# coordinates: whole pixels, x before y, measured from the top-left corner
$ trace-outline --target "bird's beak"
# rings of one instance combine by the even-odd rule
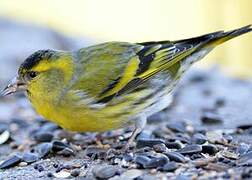
[[[11,82],[0,94],[0,96],[6,96],[14,93],[17,92],[26,90],[27,87],[25,82],[24,82],[17,77],[16,77],[14,78],[13,78]]]

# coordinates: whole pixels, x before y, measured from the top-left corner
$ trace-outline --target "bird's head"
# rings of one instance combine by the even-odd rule
[[[28,95],[33,95],[37,94],[41,96],[46,96],[49,94],[54,92],[63,86],[69,79],[72,75],[72,71],[73,67],[71,59],[71,55],[70,53],[51,50],[39,50],[28,57],[19,67],[18,74],[11,82],[2,92],[2,97],[20,91],[27,91]]]

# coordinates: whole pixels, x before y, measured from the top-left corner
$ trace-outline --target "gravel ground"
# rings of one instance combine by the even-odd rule
[[[239,80],[224,76],[217,68],[206,71],[197,71],[193,69],[186,74],[176,91],[173,102],[169,108],[149,118],[147,127],[137,138],[134,145],[125,153],[121,149],[131,134],[131,128],[104,133],[101,140],[102,146],[96,142],[95,134],[89,133],[80,134],[67,132],[56,125],[45,120],[37,115],[33,110],[30,104],[22,94],[0,100],[0,179],[59,179],[63,178],[74,179],[122,179],[126,180],[131,179],[177,179],[181,180],[190,179],[252,179],[252,124],[251,120],[252,114],[252,82]],[[13,38],[18,37],[24,38],[18,42],[26,42],[29,33],[36,32],[32,37],[39,37],[38,28],[21,24],[14,24],[7,21],[0,20],[0,26],[5,27],[0,30]],[[62,35],[56,35],[59,39],[49,35],[51,31],[42,29],[41,37],[50,37],[49,40],[54,39],[53,43],[41,38],[48,43],[47,47],[72,49],[80,42],[72,39],[70,44]],[[21,46],[21,50],[13,51],[9,61],[4,61],[9,65],[0,67],[10,67],[10,75],[20,61],[16,58],[25,46]],[[1,44],[1,59],[9,52],[7,42]],[[4,84],[7,75],[0,77],[0,85]],[[15,34],[17,30],[23,35]],[[14,48],[9,44],[9,48]]]
[[[125,129],[104,133],[102,140],[103,148],[95,142],[95,134],[89,133],[78,134],[66,132],[54,124],[46,121],[36,115],[22,94],[13,98],[2,99],[0,103],[1,110],[0,133],[0,178],[5,179],[28,179],[73,178],[78,177],[82,179],[164,179],[228,179],[232,178],[236,179],[251,178],[252,174],[252,150],[251,145],[252,135],[252,123],[247,120],[252,114],[251,110],[252,87],[251,83],[226,77],[221,74],[218,70],[200,71],[191,70],[182,81],[175,94],[173,103],[168,109],[149,118],[148,125],[142,133],[138,136],[134,146],[127,152],[122,152],[121,149],[129,137],[131,129]]]

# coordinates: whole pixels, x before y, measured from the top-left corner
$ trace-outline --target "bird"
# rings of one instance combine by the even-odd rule
[[[155,41],[138,43],[120,42],[108,42],[79,49],[74,51],[46,50],[38,50],[24,60],[20,66],[17,75],[2,92],[0,96],[5,96],[20,91],[24,91],[36,111],[46,119],[55,123],[67,130],[77,132],[103,132],[123,128],[130,126],[134,126],[133,131],[125,146],[127,148],[131,145],[138,134],[144,129],[147,117],[162,110],[167,107],[170,103],[174,88],[177,84],[183,75],[193,64],[201,59],[205,56],[217,46],[231,39],[246,33],[252,31],[251,24],[237,29],[225,32],[219,31],[187,39],[171,41]]]

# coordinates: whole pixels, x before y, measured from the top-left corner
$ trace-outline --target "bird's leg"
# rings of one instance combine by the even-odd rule
[[[145,116],[141,116],[140,118],[136,120],[135,125],[135,127],[133,131],[131,136],[130,137],[128,141],[124,147],[125,152],[127,149],[128,151],[128,149],[135,139],[138,134],[141,133],[146,124],[146,118]]]

